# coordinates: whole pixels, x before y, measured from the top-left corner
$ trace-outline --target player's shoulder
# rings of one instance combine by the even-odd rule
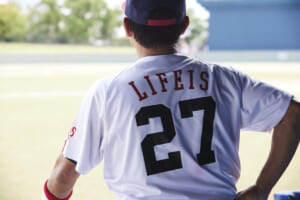
[[[110,75],[97,80],[94,84],[93,87],[95,87],[95,89],[100,89],[109,87],[110,85],[117,75],[116,74],[114,75]]]
[[[126,67],[120,71],[116,73],[109,75],[106,76],[99,79],[90,87],[89,92],[94,93],[94,95],[98,95],[99,94],[103,96],[108,91],[114,86],[123,75],[124,74],[128,73],[128,71],[132,71],[132,65]]]
[[[236,69],[229,65],[224,64],[220,64],[211,62],[205,61],[201,59],[190,57],[178,54],[180,55],[177,56],[180,56],[182,60],[186,65],[193,66],[197,67],[206,68],[210,71],[212,72],[223,73],[234,73],[238,72]]]
[[[210,72],[216,75],[228,76],[230,77],[234,76],[238,76],[242,73],[240,71],[236,69],[232,66],[224,64],[213,63],[200,60],[197,60],[193,59],[193,62],[197,64],[199,66],[203,68],[205,68]]]
[[[105,95],[107,88],[109,88],[111,83],[115,76],[116,75],[112,75],[99,79],[93,83],[91,87],[89,89],[87,93],[87,96],[94,97],[92,98],[99,97]]]
[[[234,66],[223,64],[209,64],[213,70],[216,74],[221,74],[222,76],[226,76],[230,78],[238,78],[245,75],[244,73],[243,73]]]
[[[201,66],[203,67],[204,66],[210,75],[210,76],[214,82],[217,82],[221,84],[231,85],[231,86],[239,88],[239,86],[241,86],[245,79],[248,79],[248,76],[239,70],[235,68],[232,66],[224,64],[211,63],[207,62],[199,61]]]
[[[197,62],[202,66],[204,66],[208,68],[211,72],[218,73],[237,73],[237,70],[231,66],[229,65],[220,64],[216,63],[205,62],[200,60],[195,61]]]

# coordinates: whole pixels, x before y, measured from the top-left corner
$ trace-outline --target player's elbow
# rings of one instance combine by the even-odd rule
[[[60,168],[60,167],[54,170],[55,172],[53,177],[55,180],[56,184],[61,185],[68,185],[73,182],[70,180],[73,180],[75,176],[76,177],[77,177],[77,173],[64,168]]]
[[[60,155],[56,162],[55,166],[52,172],[51,176],[49,180],[53,181],[56,184],[54,185],[65,186],[73,186],[76,180],[79,176],[79,172],[78,174],[75,169],[76,165],[67,159],[62,155]]]
[[[47,184],[47,188],[50,193],[56,197],[59,198],[63,199],[69,195],[70,195],[76,181],[79,176],[75,169],[76,165],[67,159],[61,154],[58,158],[55,165],[50,177],[48,180]]]
[[[294,137],[296,141],[300,142],[300,102],[296,101],[297,100],[292,100],[287,112],[284,117],[279,126],[282,126],[287,132],[291,132],[292,136],[293,137]],[[288,131],[289,130],[291,131]]]
[[[300,142],[300,102],[294,101],[295,107],[295,123],[294,121],[296,128],[296,130],[298,138],[298,142]]]

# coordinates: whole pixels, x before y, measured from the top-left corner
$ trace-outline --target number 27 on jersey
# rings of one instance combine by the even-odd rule
[[[156,160],[154,146],[169,143],[171,143],[176,134],[173,120],[171,110],[166,106],[162,104],[158,104],[141,108],[136,115],[136,120],[137,126],[141,126],[148,125],[150,118],[160,117],[163,129],[163,131],[158,133],[149,133],[143,140],[141,144],[146,170],[148,176],[164,172],[178,169],[182,168],[182,164],[181,155],[180,151],[168,153],[168,159],[160,160]],[[211,97],[203,97],[205,98],[200,98],[182,101],[179,102],[181,118],[188,118],[193,117],[193,112],[195,111],[204,110],[204,116],[203,121],[201,142],[199,154],[195,155],[197,159],[200,166],[215,162],[215,156],[214,152],[211,148],[212,144],[213,130],[213,123],[215,115],[216,105],[215,100]]]

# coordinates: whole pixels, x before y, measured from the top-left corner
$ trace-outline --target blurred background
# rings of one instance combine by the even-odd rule
[[[119,72],[136,60],[135,50],[123,33],[122,22],[124,15],[121,8],[123,0],[0,0],[0,179],[0,200],[40,199],[44,181],[48,178],[55,160],[60,152],[84,95],[90,86],[97,80],[105,76]],[[187,0],[188,12],[191,21],[190,28],[178,43],[178,50],[182,53],[209,62],[230,66],[271,84],[288,92],[299,98],[300,92],[300,0]],[[240,179],[237,185],[239,191],[253,184],[268,155],[271,141],[271,133],[241,132],[240,152],[242,169]],[[103,180],[103,163],[88,175],[81,177],[75,187],[73,199],[114,199],[114,195],[108,191]],[[269,200],[273,199],[273,194],[280,191],[300,189],[300,150],[298,150],[288,169],[273,190]]]

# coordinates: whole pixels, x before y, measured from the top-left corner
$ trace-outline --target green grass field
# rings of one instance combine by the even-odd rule
[[[71,126],[85,91],[98,79],[106,75],[114,73],[129,65],[128,63],[118,64],[104,63],[100,64],[68,64],[64,65],[32,64],[19,65],[13,64],[0,65],[0,178],[0,200],[27,200],[40,199],[44,181],[48,178],[56,158],[61,151],[66,136]],[[300,97],[300,63],[224,63],[235,67],[255,77],[266,81],[293,93],[296,97]],[[268,154],[272,134],[260,133],[242,133],[241,139],[240,150],[242,169],[238,189],[243,189],[253,184]],[[107,190],[103,181],[102,164],[88,175],[80,178],[74,189],[73,200],[94,199],[101,199],[110,200],[114,199],[114,195]],[[297,153],[284,175],[274,189],[269,199],[271,199],[274,192],[286,190],[300,189],[300,149]]]

